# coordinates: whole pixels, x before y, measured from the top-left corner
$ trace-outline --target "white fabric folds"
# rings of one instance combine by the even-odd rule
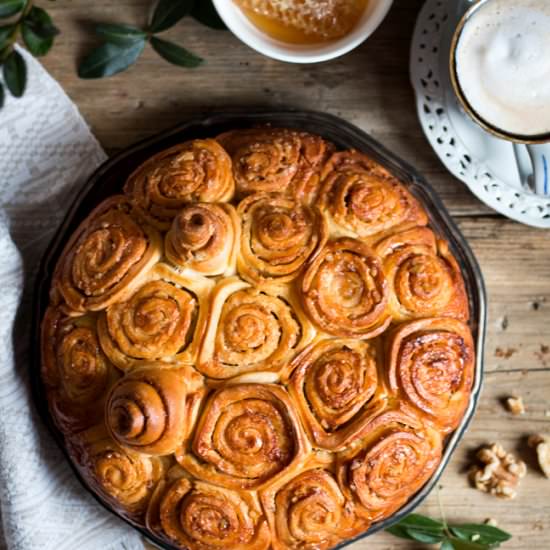
[[[34,58],[22,51],[27,63],[29,76],[27,90],[22,99],[7,97],[5,106],[0,112],[0,449],[0,496],[3,533],[0,539],[9,550],[143,550],[141,539],[131,528],[107,512],[81,487],[35,411],[29,391],[29,359],[32,288],[40,259],[78,189],[106,156],[76,108],[60,87]]]

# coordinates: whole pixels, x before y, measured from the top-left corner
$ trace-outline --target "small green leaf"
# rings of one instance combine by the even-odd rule
[[[141,41],[146,39],[147,35],[145,32],[138,28],[133,26],[122,24],[110,24],[98,24],[95,28],[96,33],[107,41],[119,45],[125,45]]]
[[[412,540],[428,544],[434,544],[442,541],[446,538],[444,533],[429,532],[414,528],[408,528],[397,525],[386,529],[387,532],[397,537],[409,540]]]
[[[83,60],[78,69],[78,74],[80,78],[87,79],[101,78],[111,76],[121,72],[127,69],[136,62],[143,50],[145,45],[145,40],[140,40],[124,46],[115,44],[107,43],[94,50]]]
[[[452,526],[419,514],[410,514],[394,526],[385,530],[391,534],[398,537],[427,544],[441,543],[440,550],[489,550],[500,546],[500,543],[513,538],[510,534],[495,527],[483,524],[465,524]]]
[[[191,12],[192,17],[204,25],[217,30],[226,30],[227,28],[223,21],[220,17],[211,0],[198,0],[195,4]]]
[[[444,532],[445,526],[442,522],[437,521],[425,516],[418,514],[409,514],[396,525],[406,528],[417,528],[426,531],[440,533]]]
[[[42,38],[36,34],[30,26],[23,22],[21,30],[22,37],[26,47],[34,56],[39,57],[47,54],[53,44],[53,38]]]
[[[59,30],[54,26],[51,18],[47,12],[44,9],[34,6],[27,15],[24,20],[25,25],[32,30],[33,33],[44,40],[52,38],[59,34]]]
[[[151,44],[154,49],[159,55],[172,64],[188,68],[195,68],[203,63],[202,59],[179,45],[154,37],[152,37]]]
[[[405,530],[413,540],[427,544],[433,544],[438,543],[445,539],[445,536],[442,532],[441,534],[432,533],[418,529],[410,528],[405,528]]]
[[[408,540],[414,540],[409,534],[407,530],[403,528],[398,525],[393,526],[385,529],[385,531],[391,534],[396,537]]]
[[[0,82],[0,110],[3,107],[5,99],[5,93],[3,85]]]
[[[191,12],[195,3],[195,0],[159,0],[153,14],[150,26],[150,30],[155,33],[164,31],[170,28]],[[200,4],[203,0],[197,0]]]
[[[14,45],[10,44],[9,45],[4,47],[5,48],[0,48],[0,66],[2,66],[4,62],[13,50],[13,46]]]
[[[45,55],[51,48],[53,44],[55,36],[59,33],[58,29],[54,26],[51,18],[47,12],[41,8],[34,6],[23,20],[21,30],[24,43],[30,52],[37,57]]]
[[[492,545],[507,541],[511,539],[512,535],[498,528],[489,525],[481,524],[463,524],[449,527],[451,531],[457,538],[464,540],[484,545]]]
[[[14,50],[10,54],[6,59],[3,65],[3,75],[5,83],[12,95],[18,98],[22,96],[26,87],[27,75],[26,65],[24,60],[20,53]]]
[[[55,36],[59,33],[58,29],[54,26],[51,18],[47,12],[41,8],[34,6],[24,20],[21,28],[23,40],[26,46],[31,53],[36,56],[43,56],[49,51],[53,44]]]
[[[0,27],[0,48],[2,48],[7,41],[11,38],[12,34],[16,28],[16,25],[6,25]]]
[[[22,10],[25,4],[25,0],[0,0],[0,18],[7,17],[14,15]]]
[[[393,527],[386,529],[389,533],[399,537],[428,544],[434,544],[442,541],[446,538],[445,531],[445,525],[440,522],[419,514],[410,514]]]
[[[454,550],[487,550],[488,546],[484,545],[455,538],[451,538],[450,541]]]

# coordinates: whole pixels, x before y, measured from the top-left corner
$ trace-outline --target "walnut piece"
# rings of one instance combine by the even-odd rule
[[[479,490],[503,499],[512,499],[516,497],[520,479],[526,475],[526,466],[524,462],[517,459],[512,453],[507,453],[500,444],[494,443],[490,445],[482,447],[478,452],[476,456],[481,464],[476,464],[471,467],[469,474],[470,479],[473,485]]]
[[[514,415],[521,415],[525,413],[525,408],[522,397],[508,397],[506,400],[506,406],[509,412],[510,412]]]
[[[540,435],[533,435],[529,437],[528,442],[529,446],[535,449],[537,454],[538,463],[542,471],[547,478],[550,478],[550,438]]]
[[[494,527],[498,527],[498,521],[494,518],[487,518],[484,522],[484,524],[490,526]]]

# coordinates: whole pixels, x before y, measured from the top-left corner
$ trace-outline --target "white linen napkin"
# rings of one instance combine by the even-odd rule
[[[74,105],[60,87],[34,58],[22,51],[28,66],[28,87],[23,99],[6,98],[6,104],[0,112],[0,451],[0,495],[4,545],[11,550],[143,550],[141,539],[135,531],[100,507],[81,487],[39,418],[31,401],[29,386],[29,343],[32,287],[40,258],[61,221],[75,193],[97,166],[105,160],[106,156]]]

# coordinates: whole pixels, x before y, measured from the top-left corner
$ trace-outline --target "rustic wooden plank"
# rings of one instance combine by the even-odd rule
[[[531,369],[545,369],[550,367],[550,354],[544,351],[550,343],[550,240],[547,233],[541,230],[526,227],[502,218],[491,218],[479,219],[468,218],[459,221],[459,225],[477,257],[482,269],[487,287],[488,301],[488,334],[485,357],[487,370]]]

